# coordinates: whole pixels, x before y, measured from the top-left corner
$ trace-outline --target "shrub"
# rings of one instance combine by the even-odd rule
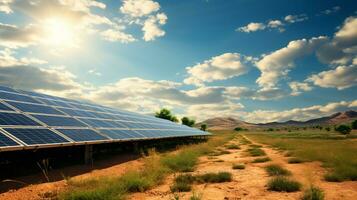
[[[288,163],[293,164],[300,163],[304,162],[302,159],[294,157],[295,158],[290,158],[288,159]]]
[[[352,130],[353,129],[357,129],[357,120],[354,120],[351,125]]]
[[[331,130],[330,127],[326,127],[325,129],[326,131],[330,131]]]
[[[208,173],[201,175],[197,176],[197,180],[198,182],[211,183],[215,183],[228,182],[232,180],[232,174],[228,172],[221,172],[217,173]]]
[[[292,192],[299,191],[301,187],[301,185],[299,182],[286,178],[287,177],[277,176],[279,177],[272,178],[268,183],[268,190],[283,192],[281,191],[288,192]]]
[[[240,149],[240,147],[236,144],[229,144],[225,147],[228,149]]]
[[[250,148],[247,150],[250,154],[250,155],[254,157],[259,156],[263,156],[267,154],[261,149],[259,148]]]
[[[265,157],[261,158],[257,158],[252,161],[252,163],[261,163],[270,161],[272,160],[268,157]]]
[[[262,147],[262,145],[252,144],[248,145],[253,148],[258,148]]]
[[[183,151],[176,154],[168,155],[162,158],[162,163],[169,168],[174,171],[181,172],[191,172],[194,170],[194,166],[196,165],[198,155],[197,152],[189,151]]]
[[[351,132],[351,128],[349,126],[345,125],[340,125],[334,129],[339,132],[340,132],[340,133],[345,135],[350,133]]]
[[[173,186],[170,187],[171,191],[174,192],[186,192],[191,190],[192,186],[191,186],[194,181],[195,181],[195,177],[190,174],[181,174],[175,178]]]
[[[172,114],[171,111],[165,108],[164,108],[159,111],[155,113],[155,117],[168,120],[175,122],[179,122],[178,121],[177,117]]]
[[[193,127],[195,123],[195,121],[196,120],[190,119],[188,117],[185,117],[181,118],[181,120],[182,124],[190,127]]]
[[[324,198],[324,193],[321,189],[317,187],[311,186],[311,187],[305,190],[303,196],[302,195],[301,200],[323,200]]]
[[[245,165],[243,164],[233,164],[232,169],[245,169]]]
[[[191,198],[190,196],[190,200],[201,200],[202,198],[202,194],[198,194],[194,192],[193,191]]]
[[[285,169],[280,166],[275,164],[272,164],[265,167],[265,168],[267,172],[269,175],[270,176],[284,176],[291,175],[291,172]]]
[[[206,131],[207,127],[207,124],[201,124],[200,130],[205,131]]]
[[[237,127],[233,130],[238,131],[243,131],[244,129],[240,127]]]

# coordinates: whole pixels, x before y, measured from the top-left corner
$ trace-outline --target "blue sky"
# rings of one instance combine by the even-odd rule
[[[180,116],[187,115],[200,120],[211,117],[232,116],[252,122],[284,121],[292,119],[303,120],[344,110],[355,109],[357,102],[356,88],[357,82],[357,3],[353,1],[267,1],[243,0],[229,1],[207,0],[156,1],[152,0],[95,1],[85,0],[45,0],[20,1],[16,0],[0,1],[0,84],[72,98],[81,99],[124,109],[145,113],[152,113],[162,107],[168,107]]]

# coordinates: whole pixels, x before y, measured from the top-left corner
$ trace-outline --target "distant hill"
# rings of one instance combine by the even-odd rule
[[[357,119],[357,112],[350,110],[351,111],[340,112],[324,117],[312,119],[305,121],[299,121],[291,120],[284,122],[279,122],[261,123],[255,124],[246,122],[230,117],[221,117],[213,118],[203,121],[195,125],[198,127],[202,124],[206,124],[210,130],[232,130],[237,127],[248,128],[264,128],[275,127],[298,126],[302,126],[325,125],[332,125],[345,123],[349,123],[352,121]]]

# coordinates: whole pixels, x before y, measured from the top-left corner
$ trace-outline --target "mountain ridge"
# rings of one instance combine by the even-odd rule
[[[347,111],[334,113],[334,114],[317,118],[310,119],[305,121],[290,120],[283,122],[279,122],[257,123],[251,123],[247,122],[231,117],[220,117],[212,118],[208,119],[196,124],[197,127],[200,127],[201,124],[206,124],[210,130],[232,130],[237,127],[246,128],[264,128],[275,127],[298,126],[302,126],[325,125],[334,125],[338,124],[347,123],[357,119],[357,112],[352,110]]]

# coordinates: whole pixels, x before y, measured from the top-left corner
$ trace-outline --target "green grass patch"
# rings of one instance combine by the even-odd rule
[[[247,149],[247,150],[251,156],[255,157],[260,156],[265,156],[266,154],[262,149],[258,148],[251,148]]]
[[[261,148],[262,146],[263,145],[252,144],[248,145],[252,148]]]
[[[240,149],[240,147],[236,144],[229,144],[225,146],[227,147],[225,148],[230,149]]]
[[[274,191],[285,192],[292,192],[299,191],[301,187],[301,184],[298,182],[288,178],[281,176],[277,176],[279,177],[272,178],[268,183],[268,190]]]
[[[272,164],[265,167],[266,172],[270,175],[268,176],[286,176],[291,175],[291,172],[289,170],[285,169],[280,166],[276,164]]]
[[[305,161],[299,158],[293,157],[294,158],[289,158],[288,161],[288,163],[293,164],[302,163]]]
[[[245,169],[245,165],[243,164],[233,164],[232,169]]]
[[[228,172],[220,172],[216,173],[208,173],[201,175],[196,176],[196,180],[199,182],[206,183],[217,183],[228,182],[232,180],[232,174]]]
[[[261,158],[257,158],[252,161],[252,163],[262,163],[267,162],[272,160],[268,157],[263,157]]]
[[[324,198],[324,193],[320,188],[313,186],[310,187],[304,191],[304,193],[302,197],[301,196],[301,200],[323,200]]]
[[[293,155],[303,160],[312,161],[319,161],[323,163],[323,167],[328,168],[330,172],[324,177],[328,181],[357,181],[357,140],[349,139],[344,136],[339,135],[338,137],[343,137],[338,139],[332,139],[332,135],[337,133],[327,132],[323,130],[307,130],[305,131],[299,131],[288,133],[260,133],[260,132],[245,134],[251,139],[260,143],[264,143],[293,153]]]

